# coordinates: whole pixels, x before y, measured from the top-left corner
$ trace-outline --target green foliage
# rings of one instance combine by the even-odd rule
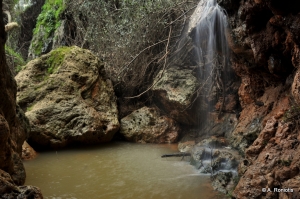
[[[11,48],[9,46],[5,45],[5,52],[8,59],[8,62],[14,66],[14,71],[18,73],[26,63],[20,54],[16,52]]]
[[[33,35],[35,36],[42,33],[43,32],[42,36],[43,38],[38,40],[37,42],[33,43],[33,48],[36,55],[40,55],[42,53],[42,49],[44,44],[45,39],[46,40],[54,34],[55,30],[59,27],[61,23],[60,21],[60,17],[65,8],[65,5],[63,0],[46,0],[44,6],[42,7],[42,11],[38,17],[35,29],[33,31]]]

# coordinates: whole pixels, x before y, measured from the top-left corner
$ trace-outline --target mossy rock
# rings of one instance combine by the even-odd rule
[[[32,127],[32,130],[28,141],[33,147],[48,148],[58,148],[77,143],[83,143],[83,144],[107,142],[111,140],[114,134],[119,128],[117,104],[112,85],[104,71],[104,64],[88,50],[84,50],[78,47],[61,47],[49,53],[29,62],[16,77],[18,85],[17,100],[29,119]]]

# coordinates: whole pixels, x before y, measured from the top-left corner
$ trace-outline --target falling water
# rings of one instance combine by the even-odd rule
[[[216,0],[203,0],[200,1],[191,18],[188,31],[188,35],[192,39],[194,64],[196,65],[198,78],[200,82],[200,86],[198,90],[199,104],[202,108],[199,118],[199,123],[201,134],[207,134],[213,126],[212,111],[214,115],[220,117],[224,107],[225,99],[226,85],[229,79],[229,73],[230,69],[229,64],[229,49],[226,36],[226,30],[228,25],[226,11],[218,5]],[[204,153],[201,162],[202,170],[208,170],[205,168],[211,168],[209,172],[214,173],[211,165],[213,161],[212,158],[214,149],[218,148],[218,146],[208,146],[209,148],[205,147]],[[218,170],[230,171],[235,166],[232,166],[232,162],[224,159]],[[217,101],[220,105],[218,111],[214,111]],[[222,153],[226,154],[227,152],[222,149],[217,149]]]
[[[208,119],[208,114],[213,110],[217,100],[223,101],[225,92],[225,84],[227,80],[226,74],[228,69],[229,49],[226,38],[227,17],[224,9],[219,6],[215,0],[202,0],[198,5],[191,18],[190,25],[190,32],[189,34],[193,41],[194,49],[194,56],[198,71],[199,78],[201,82],[201,86],[198,93],[200,93],[201,103],[205,102],[205,110],[200,119],[203,123],[203,117]]]

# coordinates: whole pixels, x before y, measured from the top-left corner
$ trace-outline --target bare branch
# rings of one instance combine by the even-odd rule
[[[167,43],[165,53],[163,57],[165,58],[164,65],[161,73],[156,82],[155,82],[147,89],[143,92],[138,95],[131,97],[124,97],[127,99],[137,98],[141,96],[147,92],[156,84],[157,84],[160,79],[161,79],[164,72],[166,68],[167,58],[168,52],[169,54],[168,48],[169,46],[170,38],[172,30],[172,26],[170,26],[169,35],[167,41]]]

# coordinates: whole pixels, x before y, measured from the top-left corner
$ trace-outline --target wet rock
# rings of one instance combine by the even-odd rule
[[[232,180],[233,176],[231,172],[219,172],[213,176],[213,178],[212,185],[214,189],[222,193],[226,194],[228,193],[228,189],[227,186],[231,184],[230,183]]]
[[[25,141],[22,146],[22,159],[25,160],[31,160],[35,158],[36,158],[37,154],[35,150]]]
[[[237,152],[226,146],[227,141],[223,138],[211,137],[212,138],[205,139],[198,143],[192,148],[191,153],[191,164],[192,164],[203,173],[210,173],[214,174],[218,172],[218,171],[222,171],[226,170],[228,171],[232,170],[233,171],[237,169],[238,163],[240,157]]]
[[[18,84],[18,92],[17,99],[22,109],[26,111],[26,116],[29,118],[32,129],[28,141],[33,147],[48,148],[61,148],[71,144],[79,143],[86,144],[94,144],[110,141],[119,128],[118,115],[116,100],[111,82],[107,78],[105,74],[103,65],[90,51],[81,49],[77,47],[63,47],[49,53],[29,62],[24,68],[16,77]]]
[[[155,103],[159,108],[165,112],[171,117],[180,123],[187,124],[197,124],[198,121],[196,116],[197,114],[197,109],[193,106],[193,102],[198,85],[197,79],[192,75],[192,71],[187,69],[169,68],[162,73],[162,71],[158,74],[154,81],[157,82],[152,89],[154,93]]]
[[[214,136],[201,140],[198,144],[197,142],[197,146],[202,146],[206,147],[219,148],[225,147],[227,144],[227,142],[225,138],[223,137],[219,137]]]
[[[236,170],[238,165],[238,161],[241,159],[237,152],[230,149],[230,147],[226,147],[226,142],[224,138],[219,138],[213,137],[211,138],[205,139],[200,142],[194,146],[191,152],[191,164],[195,166],[200,171],[198,172],[204,173],[211,174],[213,179],[212,184],[214,189],[225,194],[232,192],[234,186],[237,182],[236,181],[237,174]]]
[[[241,176],[246,172],[249,165],[249,161],[245,159],[239,162],[241,163],[238,165],[238,172],[239,176]]]
[[[215,171],[222,170],[236,170],[236,169],[238,165],[239,156],[235,153],[229,150],[216,149],[216,150],[211,151],[213,152],[212,156],[213,160],[213,164],[212,166]],[[234,154],[236,155],[233,155]]]
[[[22,198],[23,199],[43,199],[43,197],[39,188],[32,186],[17,186],[11,178],[10,175],[2,170],[0,170],[0,192],[1,198],[6,199]]]
[[[267,122],[264,128],[260,133],[258,137],[253,143],[246,151],[246,155],[248,159],[252,160],[252,161],[256,159],[256,157],[261,151],[269,141],[274,135],[276,131],[276,129],[278,125],[277,121],[274,117],[267,121]]]
[[[207,119],[208,119],[202,126],[201,130],[199,132],[199,136],[214,136],[219,138],[220,137],[229,137],[236,127],[238,122],[236,115],[237,114],[229,113],[222,113],[220,118],[220,114],[217,112],[212,112],[207,115]]]
[[[127,140],[135,142],[148,143],[171,143],[176,142],[179,134],[179,127],[176,122],[172,119],[162,115],[160,115],[159,110],[154,108],[144,107],[133,112],[129,115],[121,119],[121,123],[120,132]]]
[[[187,134],[189,135],[185,135],[178,143],[178,150],[181,152],[191,152],[195,144],[195,137],[193,135]]]

